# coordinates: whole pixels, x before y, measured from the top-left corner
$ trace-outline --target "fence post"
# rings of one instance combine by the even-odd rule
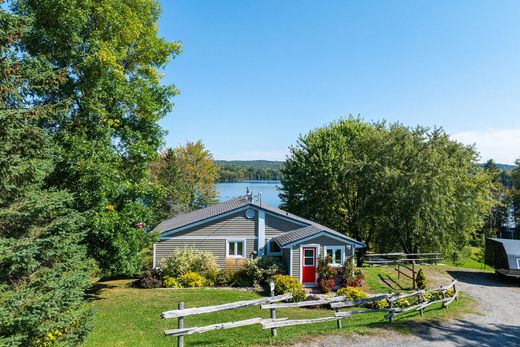
[[[418,305],[419,304],[423,303],[422,302],[421,295],[420,292],[417,296]],[[424,315],[424,309],[422,308],[418,311],[420,311],[421,316]]]
[[[391,301],[389,305],[389,322],[392,323],[393,319],[393,301]],[[388,299],[387,300],[388,302]]]
[[[178,347],[184,347],[184,337],[183,335],[179,335],[177,339],[178,343]],[[184,328],[184,317],[180,316],[182,317],[178,317],[178,329],[180,329]],[[184,302],[180,302],[178,305],[178,309],[180,310],[184,309]]]
[[[416,288],[416,281],[415,264],[415,260],[412,260],[412,289],[415,290]]]
[[[455,295],[457,294],[456,285],[454,282],[453,287],[454,295]],[[455,296],[455,301],[459,302],[458,301],[458,296],[459,295]]]
[[[270,296],[273,297],[275,296],[275,286],[274,281],[272,278],[270,281]],[[272,320],[276,319],[276,313],[275,308],[271,308],[270,311],[270,317]],[[277,336],[277,330],[276,328],[272,328],[271,330],[271,334],[273,337]]]
[[[340,329],[342,328],[342,323],[341,319],[338,319],[337,322],[337,328]],[[335,310],[336,313],[340,312],[340,311],[337,307]]]

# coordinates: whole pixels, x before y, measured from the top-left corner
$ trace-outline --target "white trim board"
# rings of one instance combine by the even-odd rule
[[[257,220],[258,230],[257,255],[262,256],[266,253],[265,250],[266,243],[265,232],[265,211],[261,210],[258,210],[258,216]]]

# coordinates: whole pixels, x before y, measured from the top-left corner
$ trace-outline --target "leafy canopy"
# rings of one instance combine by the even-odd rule
[[[452,250],[465,244],[469,237],[480,228],[493,200],[490,194],[490,180],[488,175],[481,170],[476,162],[477,154],[474,149],[451,140],[442,129],[410,128],[400,124],[368,123],[359,118],[350,117],[313,131],[299,138],[282,170],[282,206],[289,211],[314,220],[344,233],[359,240],[363,240],[380,251],[404,251],[410,253],[432,250]]]

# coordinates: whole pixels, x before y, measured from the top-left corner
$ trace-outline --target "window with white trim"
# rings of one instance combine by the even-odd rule
[[[325,255],[330,257],[332,266],[340,266],[343,264],[344,260],[345,252],[344,253],[345,247],[343,246],[325,246]]]
[[[270,239],[267,242],[267,254],[270,256],[277,256],[282,255],[282,253],[281,249],[278,244]]]
[[[245,258],[246,256],[246,240],[242,239],[236,240],[229,240],[228,238],[226,245],[226,257],[233,258]]]

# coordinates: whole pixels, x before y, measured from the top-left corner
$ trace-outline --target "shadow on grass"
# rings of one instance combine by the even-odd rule
[[[520,286],[520,280],[516,278],[495,275],[494,273],[471,271],[459,270],[448,270],[447,273],[455,279],[463,283],[485,286],[494,287],[508,287],[512,288]]]
[[[113,288],[117,287],[115,285],[111,285],[104,283],[100,282],[96,282],[85,292],[85,296],[86,300],[90,302],[91,301],[101,300],[103,299],[100,294],[102,290],[107,289]]]
[[[385,285],[391,289],[395,291],[398,290],[407,290],[412,288],[406,288],[402,286],[397,282],[389,275],[384,276],[380,274],[378,274],[378,276],[383,283]]]

